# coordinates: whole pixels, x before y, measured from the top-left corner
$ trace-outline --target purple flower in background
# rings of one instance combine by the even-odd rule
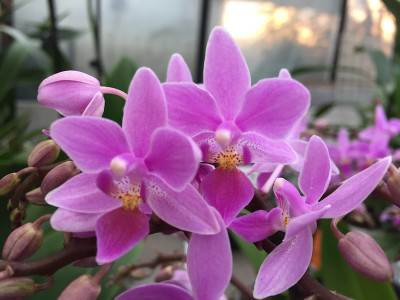
[[[124,112],[122,128],[116,123],[105,119],[90,117],[69,117],[56,121],[51,127],[51,133],[53,138],[83,172],[48,194],[46,198],[47,202],[59,208],[51,219],[52,225],[55,229],[76,232],[96,231],[98,250],[96,259],[100,263],[112,261],[118,258],[130,249],[149,232],[148,216],[153,211],[162,219],[177,228],[203,234],[213,234],[219,231],[219,226],[212,210],[194,187],[190,184],[197,172],[200,156],[197,146],[182,133],[174,129],[165,127],[167,119],[167,112],[164,95],[160,83],[152,71],[142,68],[136,74],[130,86]]]
[[[277,178],[274,187],[277,207],[268,212],[264,211],[257,211],[251,214],[235,219],[229,228],[249,242],[255,242],[263,239],[278,231],[285,231],[284,241],[270,253],[261,266],[255,282],[254,296],[259,299],[280,293],[295,284],[306,271],[311,259],[312,251],[312,234],[316,228],[316,221],[320,218],[334,218],[347,214],[358,206],[373,190],[384,175],[391,161],[389,156],[377,162],[365,170],[344,181],[342,185],[330,195],[318,202],[325,192],[330,181],[331,173],[331,165],[327,147],[319,137],[312,136],[306,150],[304,165],[299,177],[299,187],[304,195],[303,197],[294,186],[283,178]]]
[[[222,28],[218,27],[212,31],[207,46],[204,70],[204,85],[200,86],[190,82],[183,61],[171,61],[168,73],[168,82],[163,85],[167,100],[169,124],[193,137],[194,141],[200,145],[203,153],[203,161],[220,165],[203,179],[201,186],[205,199],[219,211],[226,225],[230,224],[243,207],[247,205],[253,197],[254,189],[246,175],[237,169],[236,165],[243,165],[256,162],[293,163],[297,158],[295,153],[284,140],[297,122],[306,113],[310,99],[309,93],[304,86],[287,76],[287,71],[282,71],[280,77],[262,80],[252,87],[250,83],[250,74],[243,56],[231,36]]]
[[[375,124],[363,130],[359,133],[359,137],[364,140],[372,141],[376,139],[384,140],[388,140],[393,137],[400,133],[400,119],[393,118],[388,121],[384,110],[381,105],[377,105],[375,111]]]

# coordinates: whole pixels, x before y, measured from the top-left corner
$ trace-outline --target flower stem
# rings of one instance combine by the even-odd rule
[[[119,96],[125,100],[127,99],[127,94],[124,92],[118,89],[109,87],[102,86],[101,85],[100,90],[103,94],[111,94]]]

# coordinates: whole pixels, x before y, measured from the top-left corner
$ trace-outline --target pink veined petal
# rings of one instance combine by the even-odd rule
[[[88,105],[82,114],[82,116],[88,116],[101,117],[103,114],[104,113],[105,101],[103,94],[100,92],[99,92],[95,94],[93,98]]]
[[[312,242],[312,236],[309,227],[300,232],[292,239],[282,243],[273,250],[266,258],[261,266],[258,274],[256,278],[253,296],[257,299],[262,299],[269,296],[276,295],[286,290],[298,282],[307,270],[311,259],[313,243]]]
[[[333,218],[347,214],[358,206],[375,188],[386,172],[391,162],[391,158],[390,156],[380,160],[369,167],[346,180],[343,183],[340,187],[327,197],[313,207],[313,210],[319,210],[327,205],[331,205],[331,207],[321,218]]]
[[[53,123],[50,130],[51,136],[55,141],[67,154],[82,171],[90,173],[97,172],[109,167],[112,158],[123,153],[130,151],[123,132],[117,123],[106,119],[94,117],[67,117],[58,120]]]
[[[251,162],[256,163],[265,163],[288,164],[293,163],[297,161],[297,156],[293,149],[289,146],[287,142],[283,141],[277,141],[271,140],[259,134],[255,133],[242,133],[237,143],[240,146],[245,147],[249,150],[251,157]]]
[[[149,171],[162,179],[175,190],[179,191],[185,188],[193,179],[198,169],[201,157],[200,149],[183,134],[175,129],[167,128],[159,128],[154,132],[151,140],[149,152],[145,158],[145,163]]]
[[[220,167],[218,167],[203,179],[201,186],[204,197],[209,204],[216,208],[221,215],[227,227],[230,225],[233,220],[239,213],[251,200],[254,194],[254,188],[251,182],[244,173],[236,168],[233,170],[225,170]]]
[[[298,184],[300,189],[306,197],[306,203],[311,204],[315,204],[319,200],[326,190],[330,181],[331,175],[331,163],[328,150],[324,142],[318,136],[314,135],[309,141],[304,158],[304,164],[299,176]]]
[[[247,242],[253,243],[264,239],[278,231],[282,229],[282,223],[281,219],[282,211],[279,207],[277,207],[268,212],[261,210],[256,211],[250,214],[237,218],[233,221],[229,227],[232,231],[241,237]]]
[[[46,202],[54,206],[73,211],[83,213],[99,213],[106,212],[121,206],[122,202],[110,197],[97,187],[97,183],[96,183],[98,174],[81,173],[75,176],[59,187],[46,195]]]
[[[180,229],[196,233],[207,234],[214,234],[220,231],[220,228],[210,206],[206,202],[192,185],[187,185],[186,188],[179,192],[174,191],[159,178],[149,173],[143,180],[142,190],[142,194],[146,202],[157,215],[166,222]]]
[[[187,253],[187,267],[194,295],[196,299],[209,300],[214,300],[219,298],[224,292],[230,281],[232,274],[232,254],[228,234],[223,221],[216,210],[214,210],[222,229],[219,233],[212,235],[207,235],[193,234],[190,240]]]
[[[179,270],[179,269],[174,272],[173,276],[170,280],[174,282],[177,282],[184,287],[187,291],[191,291],[192,289],[192,287],[190,281],[188,272],[185,270]]]
[[[155,74],[149,68],[140,68],[136,73],[130,85],[128,95],[124,109],[124,113],[122,127],[126,135],[129,144],[136,157],[143,158],[148,150],[152,133],[156,128],[165,126],[167,123],[167,109],[164,94],[159,81]]]
[[[305,115],[310,103],[310,95],[307,89],[302,84],[292,79],[278,78],[274,78],[260,81],[249,90],[246,95],[245,100],[239,113],[235,120],[237,125],[243,132],[250,131],[255,131],[268,137],[274,139],[281,139],[287,136],[300,119]]]
[[[214,100],[207,91],[203,90],[193,83],[165,83],[163,87],[167,101],[168,113],[168,121],[171,126],[178,129],[191,136],[207,131],[215,131],[218,126],[222,121],[222,117]]]
[[[313,226],[313,228],[316,228],[316,224],[315,222],[325,213],[330,209],[330,205],[327,205],[320,210],[316,211],[312,211],[291,219],[288,224],[286,230],[285,236],[284,238],[284,242],[294,238],[299,232],[310,226]]]
[[[167,77],[166,81],[169,82],[192,82],[192,77],[189,69],[186,63],[183,58],[180,54],[173,54],[169,62],[167,73]]]
[[[96,223],[103,213],[81,213],[59,208],[53,214],[50,220],[51,226],[56,230],[67,232],[83,232],[94,231]]]
[[[149,234],[149,225],[147,216],[137,209],[133,211],[128,211],[122,208],[118,208],[103,215],[98,221],[96,225],[97,247],[98,249],[96,257],[96,261],[100,264],[111,262],[119,258],[125,254],[141,240]]]
[[[116,297],[115,300],[132,300],[136,299],[145,300],[159,300],[163,299],[184,300],[194,300],[194,298],[186,291],[181,287],[175,284],[162,282],[163,283],[153,283],[140,286],[134,288],[126,291]]]
[[[206,88],[212,95],[216,101],[223,115],[227,121],[233,120],[242,104],[246,92],[250,86],[250,74],[244,58],[235,42],[226,30],[221,27],[217,27],[211,32],[207,46],[204,67],[204,83]]]

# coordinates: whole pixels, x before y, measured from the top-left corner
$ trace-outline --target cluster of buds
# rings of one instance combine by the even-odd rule
[[[113,264],[109,263],[102,266],[98,272],[93,276],[86,274],[80,276],[70,283],[58,298],[58,300],[81,299],[90,300],[96,300],[101,291],[101,282],[105,276],[109,271]]]
[[[52,190],[58,187],[71,178],[79,173],[79,171],[73,162],[69,160],[62,162],[56,162],[60,152],[60,147],[51,139],[38,143],[33,149],[28,157],[28,167],[14,173],[9,174],[0,179],[0,196],[4,196],[13,193],[8,203],[8,209],[10,213],[11,224],[14,229],[22,225],[22,220],[26,217],[25,207],[26,201],[32,204],[41,206],[46,205],[45,196]]]
[[[332,232],[339,241],[338,244],[338,248],[344,259],[356,272],[372,280],[380,282],[390,282],[393,280],[394,276],[393,270],[389,261],[385,253],[372,237],[360,231],[350,231],[344,235],[338,228],[337,224],[343,217],[332,219],[331,226]]]

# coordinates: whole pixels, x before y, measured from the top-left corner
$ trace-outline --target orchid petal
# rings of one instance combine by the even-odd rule
[[[67,232],[83,232],[94,231],[96,223],[103,214],[101,213],[97,213],[93,214],[89,213],[80,213],[60,208],[53,213],[53,214],[50,220],[50,224],[55,230]]]
[[[274,189],[275,199],[278,206],[292,217],[295,217],[304,213],[308,212],[308,205],[306,205],[303,198],[295,187],[290,182],[283,178],[276,178],[274,185]]]
[[[275,181],[282,173],[282,171],[285,165],[281,164],[277,165],[273,172],[269,173],[261,173],[257,178],[257,187],[262,191],[265,193],[269,193]]]
[[[298,183],[300,189],[306,197],[306,203],[311,204],[315,204],[321,197],[327,189],[331,176],[331,163],[328,150],[322,139],[314,135],[311,138],[306,149],[304,160],[304,165],[300,173]]]
[[[122,205],[122,202],[110,197],[97,187],[97,183],[96,183],[98,174],[81,173],[71,179],[56,189],[46,195],[46,202],[57,207],[81,213],[97,213],[106,212]]]
[[[235,120],[239,128],[243,131],[255,131],[268,137],[274,139],[280,139],[286,137],[299,120],[305,115],[310,103],[310,95],[307,89],[302,84],[292,79],[278,78],[274,78],[260,81],[247,92],[243,105],[238,115]]]
[[[105,104],[105,100],[103,95],[100,91],[94,95],[94,96],[82,114],[82,116],[84,116],[102,117],[102,116],[104,112]]]
[[[201,186],[204,196],[208,203],[217,209],[217,210],[221,215],[225,222],[225,226],[229,226],[233,220],[238,214],[251,200],[254,194],[254,188],[251,182],[244,173],[236,168],[233,170],[225,170],[221,167],[218,167],[203,179]]]
[[[328,204],[332,207],[321,217],[326,218],[335,218],[346,214],[355,209],[375,188],[384,175],[391,162],[391,157],[387,157],[380,160],[361,172],[344,181],[340,187],[327,197],[313,207],[313,210],[319,210]]]
[[[159,217],[166,222],[180,229],[196,233],[207,234],[213,234],[219,232],[220,229],[216,219],[210,207],[193,186],[189,185],[183,190],[179,192],[174,191],[165,184],[163,180],[153,175],[150,174],[144,178],[142,187],[143,196],[146,202]]]
[[[288,224],[286,229],[285,236],[283,242],[287,241],[295,237],[299,232],[303,230],[307,227],[311,225],[312,226],[320,217],[326,213],[326,211],[330,209],[330,205],[326,205],[326,206],[319,210],[315,211],[311,211],[291,219]]]
[[[98,250],[97,252],[96,261],[100,264],[111,262],[119,258],[127,252],[141,240],[149,234],[149,225],[147,216],[137,209],[133,211],[129,211],[122,208],[118,208],[103,215],[98,221],[96,225],[97,246]]]
[[[181,55],[177,54],[173,54],[169,62],[167,73],[167,82],[192,82],[192,77],[189,69],[186,63]]]
[[[201,156],[200,150],[197,145],[190,141],[188,137],[176,130],[168,128],[158,128],[153,134],[151,141],[149,152],[145,158],[145,163],[149,171],[150,172],[161,178],[174,189],[178,191],[184,189],[187,184],[190,183],[196,174],[200,162]]]
[[[153,132],[156,128],[167,125],[167,111],[165,97],[159,81],[155,74],[150,69],[144,68],[140,68],[136,73],[129,87],[128,96],[124,109],[124,115],[122,125],[123,130],[127,137],[128,142],[135,156],[140,158],[144,157],[148,150],[150,144],[150,140]]]
[[[226,120],[233,120],[237,113],[243,101],[246,92],[250,86],[250,74],[244,58],[235,42],[226,30],[221,27],[216,27],[210,35],[206,51],[204,66],[204,83],[207,90],[211,93],[218,104],[220,109]]]
[[[255,133],[243,133],[238,140],[237,144],[241,146],[245,147],[250,151],[251,157],[251,162],[286,164],[293,163],[297,160],[297,156],[293,149],[289,146],[287,142],[281,141],[274,141],[267,138],[259,134]]]
[[[191,136],[207,131],[215,131],[217,127],[222,121],[222,117],[214,100],[207,91],[204,90],[192,83],[168,83],[163,85],[163,87],[167,101],[168,113],[168,121],[171,126],[178,129]]]
[[[269,213],[263,210],[259,210],[247,215],[237,218],[233,221],[229,227],[232,231],[241,237],[247,242],[253,243],[265,239],[279,230],[282,229],[281,223],[282,223],[281,219],[282,211],[279,207],[275,207]]]
[[[214,300],[219,298],[224,292],[230,281],[232,273],[232,254],[228,234],[221,216],[214,210],[215,214],[222,229],[219,233],[212,235],[207,235],[193,234],[190,240],[187,253],[187,265],[189,277],[191,281],[193,292],[196,299],[209,300]]]
[[[269,296],[276,295],[286,290],[298,282],[307,270],[311,259],[312,251],[312,236],[309,229],[307,228],[300,232],[292,239],[282,243],[273,250],[267,257],[262,264],[256,278],[253,296],[258,299],[262,299]]]
[[[154,284],[150,284],[139,286],[124,292],[117,296],[114,300],[134,300],[132,299],[149,300],[171,299],[178,300],[194,300],[192,296],[186,291],[181,287],[177,285],[169,283],[156,283]]]
[[[109,167],[112,158],[118,155],[130,151],[123,132],[117,123],[106,119],[94,117],[79,117],[71,116],[55,121],[50,128],[51,136],[55,141],[67,154],[82,171],[91,173],[96,172]]]

